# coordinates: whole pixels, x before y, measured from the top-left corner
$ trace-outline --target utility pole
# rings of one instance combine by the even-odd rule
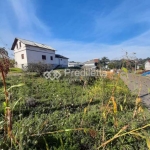
[[[135,61],[135,75],[136,73],[136,59]]]
[[[135,63],[135,72],[134,72],[136,75],[136,56],[135,57],[135,61],[134,59]],[[132,54],[136,55],[136,53],[135,52]]]

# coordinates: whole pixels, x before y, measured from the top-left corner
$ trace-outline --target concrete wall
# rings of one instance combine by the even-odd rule
[[[148,60],[145,64],[145,70],[150,70],[150,62]]]

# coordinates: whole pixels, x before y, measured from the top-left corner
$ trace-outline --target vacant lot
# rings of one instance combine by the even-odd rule
[[[96,79],[93,77],[82,78],[68,77],[63,77],[59,80],[47,80],[44,78],[33,75],[23,75],[19,76],[9,76],[7,79],[7,88],[22,83],[25,85],[9,89],[10,103],[13,113],[13,134],[17,142],[12,142],[6,139],[3,140],[3,132],[4,107],[0,107],[0,118],[2,121],[0,125],[0,149],[36,149],[40,150],[47,149],[53,150],[57,149],[62,150],[62,149],[69,150],[86,150],[105,149],[112,150],[121,149],[132,150],[147,149],[149,140],[150,132],[149,128],[150,116],[148,111],[141,103],[139,99],[137,101],[136,95],[131,94],[127,87],[117,75],[113,79],[103,78]],[[0,99],[1,105],[5,100],[3,93],[3,89],[2,82],[0,82],[1,92]]]

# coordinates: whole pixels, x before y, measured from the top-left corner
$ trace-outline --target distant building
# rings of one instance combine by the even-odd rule
[[[145,70],[150,70],[150,60],[147,60],[145,63]]]
[[[68,67],[79,67],[83,66],[83,64],[79,62],[69,61],[68,63]]]
[[[84,64],[83,67],[86,68],[94,68],[92,69],[96,68],[97,63],[99,63],[99,59],[94,59],[87,61],[82,64]]]
[[[138,70],[144,65],[141,64],[137,64],[136,69]]]
[[[28,64],[37,63],[41,63],[45,64],[52,65],[52,68],[54,68],[58,66],[67,67],[68,67],[68,58],[58,54],[55,54],[55,52],[56,50],[49,46],[44,44],[41,44],[31,41],[18,38],[15,38],[14,43],[13,41],[12,48],[10,49],[14,50],[15,60],[16,67],[21,68],[25,68],[23,67],[30,65]]]

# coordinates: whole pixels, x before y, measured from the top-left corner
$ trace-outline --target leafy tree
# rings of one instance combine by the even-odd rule
[[[96,62],[95,63],[96,69],[100,69],[100,61]]]
[[[106,57],[102,57],[102,60],[101,58],[100,63],[101,67],[105,67],[107,64],[107,62],[111,61]]]
[[[112,62],[111,61],[108,65],[108,68],[111,69],[116,68],[116,64]]]
[[[0,72],[5,75],[8,73],[10,64],[9,59],[8,53],[4,48],[0,48]]]
[[[14,59],[10,59],[10,68],[16,67],[15,66],[15,60]]]

